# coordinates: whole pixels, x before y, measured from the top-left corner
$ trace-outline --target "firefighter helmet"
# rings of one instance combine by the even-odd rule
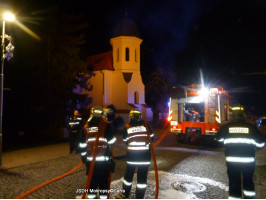
[[[99,106],[94,106],[91,110],[91,116],[94,117],[100,118],[103,117],[103,108],[102,108]]]
[[[243,119],[245,118],[244,109],[243,105],[239,104],[236,104],[231,107],[232,113],[232,117],[235,119]]]
[[[104,114],[104,115],[108,115],[113,113],[113,110],[110,108],[103,108]]]
[[[104,115],[105,119],[109,122],[112,122],[114,119],[113,115],[114,117],[114,112],[112,108],[106,107],[108,108],[104,108],[103,111],[104,111]]]
[[[130,120],[140,121],[142,119],[141,114],[141,112],[137,109],[133,109],[130,111],[129,118],[130,116]]]

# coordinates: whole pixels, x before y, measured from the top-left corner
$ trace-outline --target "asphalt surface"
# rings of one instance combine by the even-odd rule
[[[172,199],[188,198],[192,199],[196,198],[201,199],[223,199],[228,197],[228,182],[222,148],[206,147],[198,145],[192,145],[178,144],[173,136],[169,134],[155,150],[156,158],[159,171],[160,187],[159,198]],[[0,198],[5,199],[11,199],[30,189],[69,171],[80,163],[80,158],[78,154],[67,155],[68,149],[68,145],[64,144],[59,146],[47,147],[42,147],[47,149],[38,158],[31,156],[38,162],[30,162],[30,157],[24,159],[29,163],[21,162],[19,164],[15,162],[15,156],[8,166],[0,168]],[[83,189],[86,181],[85,167],[83,166],[72,174],[47,185],[26,197],[32,199],[73,199],[78,198],[81,194],[77,189]],[[114,151],[116,166],[115,172],[112,177],[112,181],[111,188],[122,189],[122,178],[125,172],[126,164],[124,159],[125,147],[122,143],[122,138],[118,136],[118,141],[114,147]],[[149,170],[148,181],[148,185],[146,193],[146,198],[154,198],[155,190],[154,170],[152,162]],[[266,180],[262,179],[257,179],[256,184],[257,198],[266,199]],[[162,130],[156,130],[156,139],[162,134]],[[38,153],[35,148],[27,150],[33,154]],[[135,184],[133,184],[131,198],[134,198]],[[114,192],[110,197],[115,198],[116,194]],[[59,156],[53,159],[53,157],[57,152]],[[63,154],[58,152],[65,148]],[[47,158],[45,155],[51,155]]]

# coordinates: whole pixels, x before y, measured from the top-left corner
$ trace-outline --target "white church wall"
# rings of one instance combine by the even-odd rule
[[[141,39],[136,37],[130,36],[119,36],[121,37],[111,38],[110,42],[113,48],[113,54],[114,66],[115,70],[122,70],[131,71],[140,70],[140,45],[142,41]],[[129,48],[129,61],[126,61],[126,48]],[[119,51],[119,57],[117,54]],[[135,55],[135,51],[136,49],[136,53]]]
[[[113,62],[114,68],[117,72],[117,70],[121,70],[122,66],[122,40],[117,37],[116,38],[112,38],[110,41],[110,43],[112,46],[113,58]]]
[[[132,75],[131,81],[128,84],[128,103],[136,104],[135,103],[135,92],[138,92],[138,104],[145,104],[144,93],[144,85],[141,77],[140,72],[134,72]]]
[[[153,113],[151,109],[152,108],[147,107],[142,105],[141,108],[142,118],[145,119],[145,120],[150,122],[153,121]]]
[[[99,71],[94,71],[95,76],[91,77],[88,81],[92,86],[94,88],[90,91],[88,91],[83,89],[83,93],[88,94],[88,97],[91,97],[93,102],[89,107],[95,106],[96,105],[103,106],[103,73],[102,73]]]
[[[145,106],[145,90],[144,86],[140,72],[140,44],[142,43],[142,39],[132,36],[118,36],[120,37],[111,38],[110,42],[112,46],[113,63],[114,71],[105,70],[99,71],[94,72],[96,75],[89,80],[93,86],[93,90],[89,92],[89,97],[92,97],[93,102],[91,106],[97,105],[102,106],[106,106],[112,104],[116,107],[117,111],[116,115],[123,118],[126,124],[129,120],[129,111],[134,108],[140,109],[143,114],[143,118],[149,121],[153,120],[152,119],[152,113],[150,109]],[[131,80],[127,83],[124,79],[123,73],[132,73]],[[129,60],[126,59],[126,51],[127,47],[129,50]],[[129,74],[124,74],[128,82]]]
[[[113,104],[112,96],[113,90],[113,81],[112,77],[113,75],[113,71],[107,70],[103,70],[104,74],[104,90],[103,101],[103,105],[106,106],[112,104]]]
[[[112,102],[117,108],[118,109],[127,109],[127,99],[128,89],[127,84],[124,79],[121,71],[115,71],[111,74],[113,74],[112,78],[113,82],[112,87],[113,87],[112,92]]]

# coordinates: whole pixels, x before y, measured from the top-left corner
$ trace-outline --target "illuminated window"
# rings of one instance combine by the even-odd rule
[[[126,52],[125,50],[126,56],[126,61],[129,61],[129,48],[126,48]]]
[[[117,49],[117,63],[119,60],[119,49]]]
[[[135,104],[139,104],[139,93],[136,91],[134,94],[134,102]]]

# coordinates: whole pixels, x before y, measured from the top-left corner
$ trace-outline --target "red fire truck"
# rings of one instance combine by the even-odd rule
[[[184,92],[185,96],[179,99],[177,94],[171,95],[169,106],[169,113],[168,120],[170,123],[170,132],[174,133],[177,137],[177,140],[181,142],[191,143],[195,143],[199,141],[211,141],[208,139],[213,139],[216,134],[221,123],[229,120],[229,110],[231,98],[229,94],[220,86],[210,88],[206,88],[201,85],[193,84],[184,88]]]

